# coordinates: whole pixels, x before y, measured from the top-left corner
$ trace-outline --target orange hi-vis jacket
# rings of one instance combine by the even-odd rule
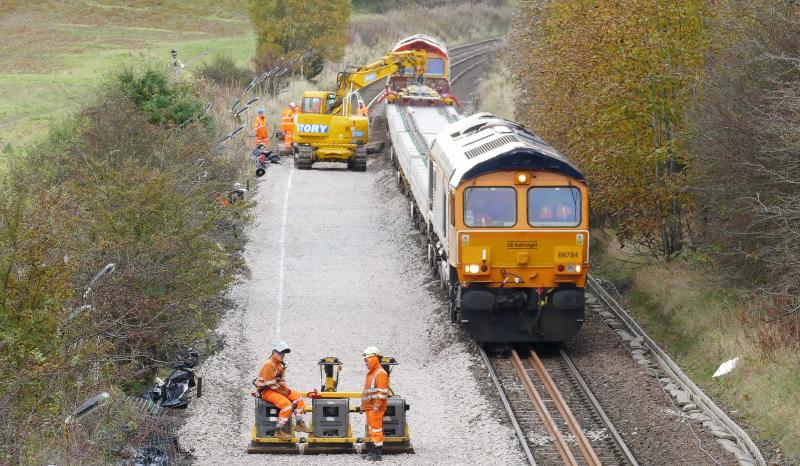
[[[370,356],[368,359],[369,369],[365,381],[361,399],[361,409],[363,413],[376,407],[380,411],[385,410],[388,404],[388,398],[389,378],[387,372],[380,366],[380,360],[378,356]]]
[[[281,118],[281,126],[284,133],[289,133],[293,131],[294,119],[295,112],[291,108],[287,107],[282,113]]]
[[[253,128],[255,133],[255,137],[258,142],[266,143],[268,140],[268,129],[265,116],[257,115],[253,122]]]
[[[265,363],[260,370],[259,375],[256,381],[256,385],[259,390],[263,392],[269,390],[274,391],[288,397],[291,391],[284,379],[284,364],[273,354]]]

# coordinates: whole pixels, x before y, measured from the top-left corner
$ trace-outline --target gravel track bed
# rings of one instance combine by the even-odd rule
[[[371,160],[366,174],[349,172],[336,165],[321,164],[312,171],[294,171],[289,160],[284,166],[274,166],[260,182],[255,222],[246,229],[250,240],[244,254],[251,274],[230,290],[230,297],[236,304],[218,328],[226,347],[207,360],[197,371],[204,377],[204,395],[190,404],[180,438],[180,446],[194,457],[196,464],[266,464],[278,457],[246,454],[253,421],[251,381],[266,358],[278,331],[294,350],[288,357],[287,378],[293,389],[306,390],[319,385],[317,359],[331,354],[344,360],[340,390],[360,390],[365,372],[359,352],[373,343],[400,362],[392,376],[393,388],[411,404],[408,419],[416,455],[386,456],[385,464],[521,464],[522,457],[512,432],[496,409],[492,393],[481,389],[481,366],[471,345],[445,321],[441,298],[425,268],[417,232],[411,229],[404,200],[397,192],[383,160]],[[351,464],[359,459],[353,455],[279,456],[281,464]],[[353,416],[354,433],[362,432],[363,417]],[[282,228],[284,199],[288,199],[285,232]],[[283,262],[284,287],[280,290],[280,263]],[[282,260],[280,238],[285,237]],[[284,195],[291,179],[289,197]]]
[[[657,379],[650,375],[632,359],[625,347],[599,317],[587,307],[586,321],[579,335],[564,347],[609,417],[640,464],[679,465],[737,465],[733,456],[723,451],[713,436],[705,431],[700,424],[690,421],[663,390]]]

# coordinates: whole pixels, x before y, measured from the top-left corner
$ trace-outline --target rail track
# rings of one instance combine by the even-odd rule
[[[589,275],[587,282],[587,288],[595,293],[600,302],[594,305],[602,308],[617,325],[622,325],[627,333],[635,338],[647,353],[646,357],[654,363],[666,377],[659,378],[663,383],[668,381],[678,386],[688,397],[692,404],[696,405],[698,410],[708,416],[715,426],[712,431],[715,436],[719,433],[732,435],[735,440],[735,447],[732,452],[737,458],[740,464],[750,464],[762,466],[767,465],[759,449],[746,432],[709,398],[647,334],[627,312],[609,293],[594,276]]]
[[[529,347],[519,348],[504,348],[488,352],[481,348],[480,353],[495,385],[499,396],[513,426],[528,463],[532,465],[587,465],[616,464],[639,465],[568,356],[563,350],[553,354],[539,353]]]
[[[488,55],[494,51],[501,39],[499,38],[495,38],[464,45],[450,49],[450,68],[451,84],[455,85],[458,81],[472,70],[486,63],[488,59]]]

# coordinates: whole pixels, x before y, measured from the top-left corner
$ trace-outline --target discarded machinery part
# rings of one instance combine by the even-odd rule
[[[243,92],[243,94],[246,94],[252,90],[255,86],[255,81],[253,81],[247,86]]]
[[[93,411],[98,408],[108,400],[112,396],[107,392],[101,392],[86,400],[69,416],[65,419],[65,424],[69,424],[83,416]]]
[[[261,99],[257,96],[254,97],[248,100],[245,104],[247,106],[248,106],[260,100]]]
[[[245,106],[240,109],[240,110],[235,113],[235,116],[239,116],[243,113],[247,111],[249,108],[249,106]]]
[[[234,112],[238,106],[240,104],[241,100],[240,98],[237,98],[232,104],[230,108],[230,112]]]
[[[691,394],[692,401],[718,422],[728,428],[730,432],[734,434],[738,443],[744,447],[744,451],[752,458],[751,462],[762,466],[767,465],[759,449],[746,432],[712,401],[654,341],[650,338],[634,319],[627,312],[600,284],[594,276],[589,275],[587,281],[589,286],[616,316],[620,320],[627,326],[630,331],[642,338],[643,345],[647,347],[655,358],[660,367],[677,383],[686,391]]]

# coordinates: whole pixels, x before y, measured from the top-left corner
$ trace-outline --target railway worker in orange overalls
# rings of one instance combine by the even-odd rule
[[[360,99],[358,100],[357,115],[361,116],[368,117],[368,109],[365,104],[363,100]]]
[[[389,376],[381,365],[381,355],[376,347],[372,346],[365,349],[363,355],[365,364],[368,370],[365,381],[361,399],[361,410],[365,413],[369,437],[374,445],[369,454],[368,459],[372,461],[381,461],[384,436],[383,429],[383,417],[386,411],[388,402]]]
[[[284,441],[291,441],[291,435],[282,429],[289,420],[294,409],[296,422],[294,431],[309,433],[313,432],[305,423],[302,417],[304,409],[304,403],[300,393],[289,388],[284,379],[284,370],[285,366],[283,362],[285,355],[291,351],[287,344],[282,340],[274,343],[272,354],[262,367],[256,380],[256,386],[259,391],[261,399],[274,405],[279,409],[278,422],[274,437]]]
[[[264,149],[268,149],[268,138],[269,138],[267,125],[264,108],[260,108],[256,117],[253,122],[253,127],[255,135],[256,148],[260,144],[264,145]]]
[[[294,117],[296,113],[296,107],[293,101],[287,107],[282,113],[281,118],[281,127],[284,134],[284,144],[286,148],[291,148],[293,141]]]

